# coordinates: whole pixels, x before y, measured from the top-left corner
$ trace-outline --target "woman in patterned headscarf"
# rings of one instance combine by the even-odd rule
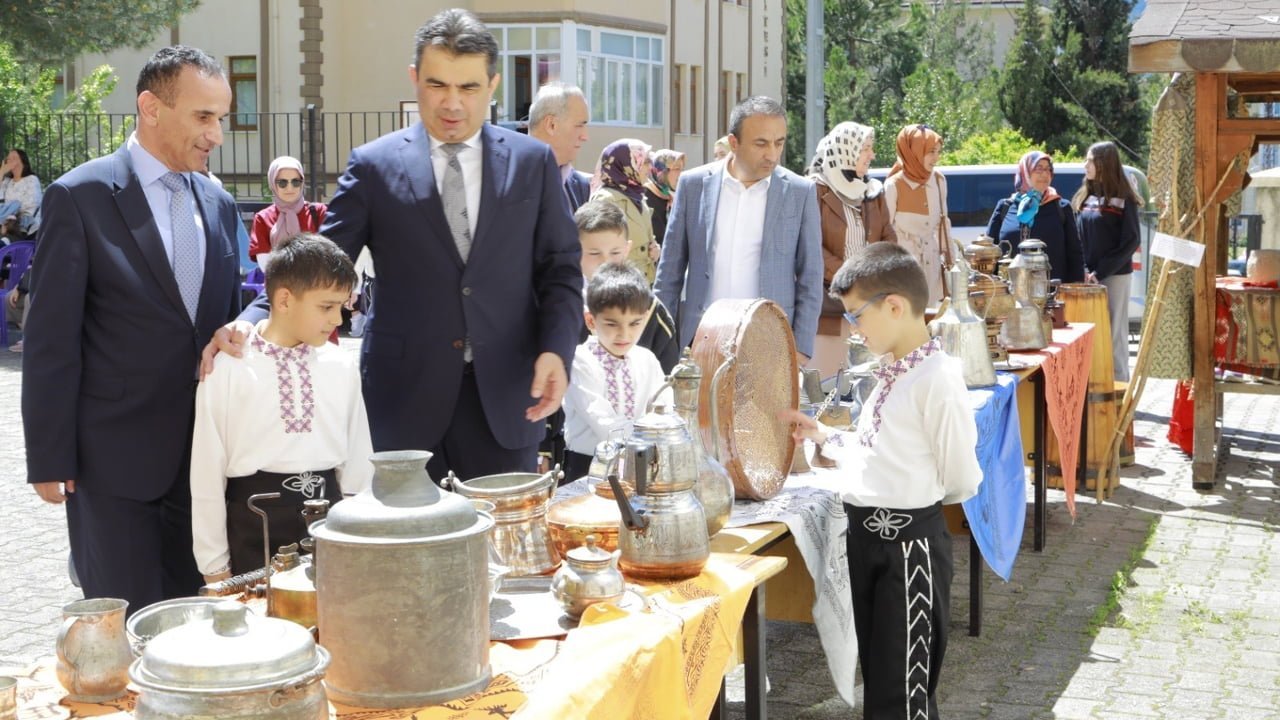
[[[658,247],[654,240],[652,221],[652,211],[645,202],[644,185],[650,174],[650,146],[639,140],[624,138],[611,143],[603,150],[592,181],[592,199],[601,198],[618,206],[626,218],[631,250],[628,260],[646,276],[651,285],[655,277]]]
[[[885,183],[887,208],[900,244],[904,245],[923,266],[929,286],[929,303],[936,306],[946,294],[943,274],[954,256],[947,210],[947,186],[945,177],[935,170],[941,151],[943,138],[925,124],[907,125],[899,132],[896,143],[897,159]]]
[[[679,176],[686,164],[686,154],[674,150],[662,149],[652,153],[649,177],[645,184],[645,195],[647,203],[652,211],[652,223],[655,241],[660,245],[663,240],[667,223],[667,215],[673,200]]]
[[[891,223],[881,182],[867,175],[874,156],[874,129],[857,123],[844,122],[835,126],[818,144],[815,154],[806,175],[815,182],[821,217],[824,265],[824,297],[812,367],[817,367],[825,377],[839,369],[845,353],[844,342],[849,330],[842,320],[843,308],[839,301],[826,297],[826,291],[835,273],[851,254],[871,243],[882,241],[896,242],[897,238]]]
[[[1054,172],[1052,156],[1035,149],[1023,155],[1015,172],[1013,195],[998,202],[985,234],[1011,246],[1011,255],[1016,255],[1023,233],[1023,228],[1027,228],[1027,236],[1044,241],[1050,264],[1050,277],[1070,283],[1084,282],[1085,277],[1084,258],[1074,211],[1069,201],[1061,197],[1051,184]]]

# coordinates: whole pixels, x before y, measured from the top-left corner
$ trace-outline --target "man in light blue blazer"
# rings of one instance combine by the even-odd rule
[[[656,296],[676,314],[681,346],[691,343],[704,311],[716,300],[728,298],[765,298],[779,304],[789,317],[802,364],[812,355],[821,302],[823,272],[819,207],[813,183],[780,166],[787,132],[785,110],[778,101],[757,95],[740,103],[730,114],[730,155],[724,160],[682,172],[669,218],[655,283]]]

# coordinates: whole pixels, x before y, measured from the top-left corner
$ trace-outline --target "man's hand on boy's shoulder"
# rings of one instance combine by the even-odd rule
[[[235,320],[218,329],[202,353],[199,376],[201,381],[205,380],[212,371],[214,366],[214,359],[218,353],[223,352],[237,358],[242,356],[244,345],[253,327],[248,321]]]

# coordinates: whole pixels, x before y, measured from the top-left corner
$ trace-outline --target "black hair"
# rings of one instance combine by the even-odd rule
[[[579,233],[611,232],[618,232],[626,234],[627,230],[626,218],[621,209],[614,204],[600,198],[596,198],[585,203],[575,212],[574,217]]]
[[[492,79],[497,74],[498,52],[498,42],[484,24],[474,14],[459,8],[451,8],[442,11],[420,26],[415,35],[414,68],[418,69],[424,50],[429,46],[439,46],[455,56],[466,55],[482,55],[486,56],[488,77]]]
[[[780,102],[767,96],[753,96],[744,100],[734,107],[730,114],[729,121],[729,134],[741,141],[742,125],[745,119],[752,116],[761,115],[779,117],[786,119],[786,110]]]
[[[272,251],[265,273],[265,289],[269,298],[273,298],[276,290],[284,287],[296,296],[315,289],[350,289],[357,283],[357,275],[352,262],[345,252],[329,239],[316,233],[302,233],[284,241]]]
[[[875,242],[858,251],[846,261],[833,276],[829,293],[832,298],[840,300],[856,289],[863,299],[869,299],[877,295],[897,294],[907,299],[915,316],[922,316],[927,305],[929,295],[927,279],[918,261],[904,248],[892,242]]]
[[[22,176],[24,177],[29,176],[34,174],[30,163],[28,155],[24,150],[16,148],[12,148],[11,151],[17,153],[22,164]]]
[[[647,281],[641,272],[629,264],[615,263],[608,263],[598,269],[588,285],[586,294],[587,308],[594,315],[613,309],[636,313],[647,313],[652,306],[653,296]]]
[[[139,96],[146,90],[157,96],[166,105],[172,107],[176,100],[175,84],[183,69],[189,66],[205,77],[225,75],[221,66],[212,56],[199,49],[181,45],[173,45],[159,50],[148,59],[139,74],[136,87],[136,91]]]

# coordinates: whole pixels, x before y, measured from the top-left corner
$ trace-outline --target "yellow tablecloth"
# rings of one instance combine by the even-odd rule
[[[707,717],[716,699],[724,672],[734,652],[737,634],[752,589],[785,568],[785,558],[714,553],[702,575],[682,582],[641,584],[648,601],[644,611],[627,612],[610,605],[590,607],[579,626],[562,638],[492,643],[490,657],[494,679],[484,691],[443,705],[394,711],[331,707],[331,717],[340,720],[451,720],[481,717],[607,719],[612,720],[666,718],[677,720]],[[22,671],[0,669],[0,673],[19,676],[19,720],[51,718],[129,718],[137,696],[133,691],[111,704],[68,703],[53,671],[52,658]]]

